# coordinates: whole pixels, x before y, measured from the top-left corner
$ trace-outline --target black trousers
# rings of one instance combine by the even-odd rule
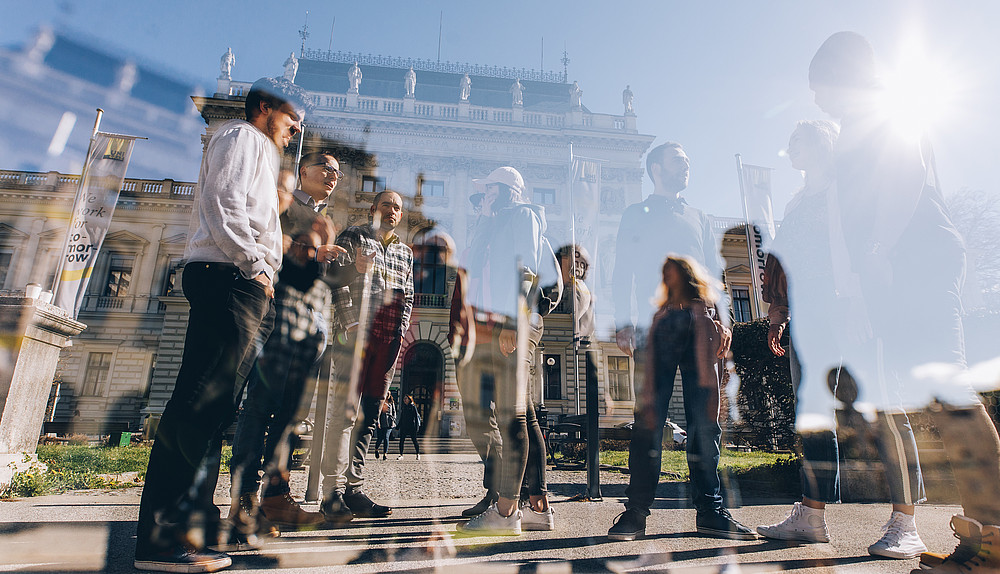
[[[184,293],[191,306],[181,365],[175,388],[159,423],[147,470],[139,512],[136,553],[141,554],[174,545],[187,535],[189,529],[203,526],[205,543],[212,544],[220,515],[213,502],[221,458],[222,433],[233,421],[247,378],[261,348],[273,328],[275,308],[263,285],[243,277],[234,265],[190,261],[185,267],[182,277]]]

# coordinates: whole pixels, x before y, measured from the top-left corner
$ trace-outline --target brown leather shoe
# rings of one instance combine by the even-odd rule
[[[307,530],[316,529],[325,523],[325,516],[319,512],[309,512],[302,509],[288,492],[281,495],[266,497],[262,500],[261,510],[266,517],[280,528],[294,530]]]

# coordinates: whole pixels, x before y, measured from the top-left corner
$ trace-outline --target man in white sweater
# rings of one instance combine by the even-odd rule
[[[276,185],[281,153],[301,127],[307,105],[305,92],[287,80],[264,78],[255,82],[246,98],[246,120],[231,120],[220,125],[205,149],[193,206],[182,278],[183,291],[191,306],[182,362],[174,390],[158,426],[146,476],[138,520],[135,568],[173,572],[209,572],[232,565],[228,555],[205,548],[219,540],[220,514],[212,499],[219,473],[222,431],[232,423],[247,377],[260,349],[274,322],[273,279],[281,263],[282,247]],[[237,533],[237,542],[250,542],[245,533]]]

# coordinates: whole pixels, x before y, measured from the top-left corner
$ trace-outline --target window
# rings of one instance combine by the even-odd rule
[[[563,397],[561,395],[562,385],[561,360],[561,355],[553,355],[545,354],[543,358],[544,396],[545,400],[559,400]]]
[[[135,256],[111,253],[109,257],[109,265],[106,285],[102,295],[106,297],[124,297],[128,296]]]
[[[8,251],[0,251],[0,289],[4,288],[7,277],[9,271],[13,253]]]
[[[439,180],[421,180],[420,193],[423,197],[442,197],[445,195],[444,182]]]
[[[551,205],[555,204],[556,192],[554,188],[537,188],[533,188],[533,203],[540,205]]]
[[[367,193],[377,193],[385,191],[385,182],[384,178],[366,175],[362,177],[362,192]]]
[[[167,268],[162,295],[167,296],[174,294],[175,290],[180,287],[176,283],[178,273],[182,266],[181,259],[171,259]]]
[[[607,356],[608,382],[608,392],[612,400],[619,401],[631,400],[632,396],[629,366],[629,358],[625,356]]]
[[[108,352],[93,352],[89,354],[83,383],[80,394],[83,396],[100,396],[108,379],[110,370],[112,353]]]
[[[415,244],[413,248],[414,254],[413,275],[415,293],[443,295],[447,295],[447,266],[444,260],[442,247],[437,245]]]
[[[732,317],[735,322],[748,322],[752,320],[750,293],[747,287],[734,287],[732,289]]]

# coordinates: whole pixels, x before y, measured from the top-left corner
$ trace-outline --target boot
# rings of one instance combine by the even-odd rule
[[[265,517],[280,528],[292,530],[309,530],[317,528],[325,523],[325,516],[320,512],[308,512],[302,509],[296,501],[287,492],[280,495],[264,497],[260,509]]]
[[[1000,527],[992,525],[981,526],[978,549],[973,555],[975,527],[980,526],[976,521],[961,516],[957,522],[954,518],[952,522],[957,536],[961,528],[971,536],[965,537],[959,536],[961,542],[955,552],[948,556],[944,561],[933,567],[914,570],[912,574],[1000,574]],[[966,537],[971,542],[963,546]],[[922,556],[920,565],[924,566],[924,557]]]
[[[321,513],[324,517],[327,524],[336,527],[340,527],[345,525],[352,520],[353,514],[344,501],[341,493],[337,492],[332,492],[323,499],[320,508]]]
[[[954,515],[951,519],[950,524],[955,537],[959,539],[959,544],[951,554],[929,552],[925,552],[920,555],[920,568],[933,568],[948,560],[960,563],[965,561],[978,554],[981,542],[982,526],[979,522],[961,515]]]
[[[228,527],[221,530],[219,536],[219,543],[216,548],[229,550],[258,549],[262,546],[260,539],[277,537],[280,533],[277,527],[259,512],[259,505],[256,493],[247,493],[241,495],[233,504],[226,520]]]

